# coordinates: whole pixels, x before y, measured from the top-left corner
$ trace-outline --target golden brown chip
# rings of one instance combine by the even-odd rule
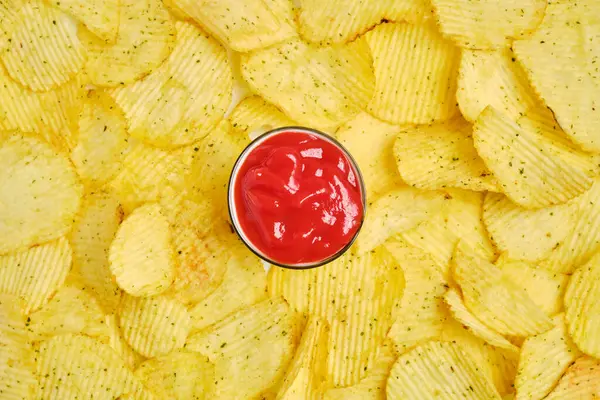
[[[550,400],[569,400],[594,399],[600,397],[600,362],[596,359],[585,356],[576,360],[568,369],[561,379],[556,387],[545,399]]]

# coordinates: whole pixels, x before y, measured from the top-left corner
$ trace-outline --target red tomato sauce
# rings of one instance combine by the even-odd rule
[[[360,178],[358,172],[344,151],[333,143],[319,136],[307,132],[290,130],[275,134],[267,138],[249,151],[239,168],[233,182],[235,210],[242,236],[271,261],[285,265],[317,263],[328,259],[344,249],[353,239],[361,225],[364,212],[363,196]]]

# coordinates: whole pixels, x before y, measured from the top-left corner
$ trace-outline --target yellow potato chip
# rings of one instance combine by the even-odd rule
[[[135,374],[152,392],[157,399],[185,400],[189,399],[200,400],[212,398],[212,388],[214,384],[214,367],[207,358],[197,353],[184,350],[179,350],[144,362],[136,369]]]
[[[173,22],[168,12],[160,0],[120,0],[119,5],[120,16],[119,20],[118,35],[115,43],[108,43],[86,30],[80,30],[79,35],[87,50],[87,57],[85,68],[92,82],[97,85],[112,87],[127,84],[139,79],[157,68],[170,54],[176,34]]]
[[[554,315],[561,311],[563,307],[563,298],[569,279],[568,275],[539,268],[534,265],[521,261],[510,261],[504,253],[496,262],[496,266],[502,269],[503,275],[525,290],[534,303],[538,305],[547,315]]]
[[[449,119],[457,112],[455,93],[456,89],[456,80],[459,61],[459,50],[453,44],[442,37],[432,24],[384,23],[367,33],[366,37],[373,56],[376,85],[374,94],[368,106],[368,111],[380,119],[397,124],[426,124]]]
[[[283,377],[299,341],[301,325],[301,319],[282,299],[269,299],[250,307],[240,310],[204,331],[191,335],[186,342],[186,349],[198,352],[208,357],[215,366],[215,399],[252,398],[276,385]]]
[[[491,382],[479,371],[471,358],[462,350],[460,346],[452,343],[432,341],[400,356],[392,368],[387,384],[387,398],[428,399],[436,398],[451,399],[460,398],[477,400],[484,399],[500,399],[500,396]]]
[[[524,337],[544,332],[552,327],[552,323],[549,317],[531,299],[525,290],[503,276],[502,270],[485,260],[471,254],[465,254],[459,247],[454,256],[454,279],[460,285],[467,308],[483,323],[502,335]]]
[[[367,189],[367,197],[372,199],[397,186],[401,186],[402,182],[398,173],[392,150],[393,144],[400,127],[394,126],[379,120],[362,111],[353,119],[338,129],[336,135],[338,140],[351,154],[357,163]]]
[[[440,192],[427,192],[408,187],[401,187],[390,191],[373,202],[370,206],[363,226],[356,243],[357,251],[362,254],[373,249],[394,235],[411,229],[415,227],[439,213],[444,200],[444,194]]]
[[[545,399],[550,400],[591,400],[600,397],[600,362],[596,359],[585,356],[576,360],[567,370],[556,387]]]
[[[297,124],[283,113],[279,108],[263,99],[259,96],[253,95],[242,100],[233,110],[229,118],[231,123],[234,128],[243,132],[249,135],[259,130],[265,131],[286,126],[293,126]]]
[[[121,358],[130,369],[134,369],[138,365],[144,360],[143,356],[133,350],[125,340],[123,337],[121,329],[119,325],[118,315],[116,314],[105,315],[105,323],[107,327],[109,335],[109,345]]]
[[[166,291],[173,282],[175,265],[174,255],[169,224],[162,212],[160,206],[156,204],[147,204],[137,209],[120,225],[115,237],[110,245],[109,254],[109,265],[111,273],[115,276],[116,282],[124,291],[133,296],[153,296]]]
[[[523,342],[515,385],[517,393],[516,400],[526,399],[537,400],[544,399],[556,384],[567,369],[581,354],[568,335],[562,314],[555,319],[556,326],[548,331],[528,338]]]
[[[132,136],[152,145],[163,147],[173,147],[192,143],[207,135],[223,117],[231,101],[233,82],[230,65],[225,48],[215,40],[190,23],[179,21],[175,24],[177,35],[173,51],[161,66],[143,79],[129,85],[114,89],[111,94],[127,116],[129,131]]]
[[[445,123],[418,127],[404,128],[398,134],[394,144],[393,151],[397,164],[397,168],[404,181],[410,185],[420,189],[431,190],[453,187],[478,191],[498,191],[498,185],[495,178],[487,168],[475,149],[472,137],[472,126],[460,117]]]
[[[79,208],[82,194],[82,187],[69,160],[48,145],[36,139],[15,134],[0,144],[0,187],[11,189],[0,191],[0,254],[25,249],[30,246],[59,238],[71,229],[73,219]]]
[[[600,76],[596,65],[599,54],[595,43],[600,33],[599,4],[594,1],[573,2],[568,0],[557,0],[548,3],[544,19],[540,27],[529,37],[515,42],[513,46],[517,58],[524,66],[536,90],[552,110],[560,125],[573,141],[588,151],[600,152],[600,141],[597,133],[598,127]]]
[[[0,4],[0,21],[2,21],[0,28],[0,52],[11,43],[9,41],[10,36],[20,21],[19,20],[19,11],[23,4],[23,0],[3,0]]]
[[[40,245],[21,252],[0,256],[0,292],[15,295],[22,299],[25,304],[25,312],[28,313],[41,307],[63,284],[71,267],[72,253],[71,247],[65,237],[55,241]]]
[[[232,49],[239,52],[246,52],[271,46],[296,36],[293,12],[292,2],[288,0],[248,0],[241,2],[234,0],[207,1],[181,0],[173,0],[174,4],[222,42]]]
[[[126,295],[119,311],[119,324],[123,332],[123,336],[129,345],[136,351],[146,357],[154,357],[166,354],[183,346],[190,330],[190,317],[185,306],[174,300],[169,299],[163,296],[147,298],[138,298]]]
[[[74,399],[79,398],[113,399],[129,393],[140,399],[145,399],[146,390],[111,347],[87,336],[69,335],[56,336],[40,344],[36,356],[36,372],[40,383],[36,398]]]
[[[431,0],[439,26],[443,34],[451,38],[462,47],[473,49],[491,49],[503,47],[509,45],[511,39],[525,37],[532,33],[542,21],[546,5],[546,0],[507,0],[500,2],[493,0]]]
[[[83,68],[85,60],[85,51],[77,36],[77,26],[71,18],[57,9],[47,5],[43,1],[34,1],[26,3],[20,8],[18,18],[21,23],[15,26],[9,38],[9,44],[4,50],[1,57],[10,76],[24,86],[37,91],[45,91],[56,87],[66,82]]]
[[[116,41],[119,28],[120,0],[49,0],[51,4],[64,12],[69,13],[85,25],[87,29],[107,43],[112,43]]]
[[[500,183],[505,194],[514,202],[526,208],[540,208],[563,203],[575,197],[591,187],[596,166],[591,157],[575,148],[561,136],[562,132],[553,119],[551,113],[546,112],[542,114],[532,113],[515,120],[488,106],[480,115],[474,126],[474,134],[475,146],[479,154]]]
[[[82,179],[93,184],[102,185],[111,179],[120,171],[125,154],[128,147],[128,137],[125,116],[109,96],[101,92],[95,92],[90,94],[84,104],[79,120],[79,132],[77,143],[71,154],[71,159]]]
[[[279,107],[292,119],[300,124],[325,131],[331,131],[343,123],[351,119],[365,107],[372,96],[375,86],[371,55],[366,40],[360,39],[347,45],[331,47],[318,47],[307,44],[297,38],[269,48],[242,56],[241,65],[242,76],[248,83],[252,91]]]
[[[383,20],[397,21],[408,20],[412,22],[416,22],[426,18],[432,13],[428,0],[368,0],[357,2],[345,0],[330,0],[325,2],[316,0],[302,0],[298,15],[299,29],[302,36],[311,42],[324,43],[340,43],[352,40],[372,27],[378,24]]]
[[[572,275],[566,291],[564,300],[565,306],[565,315],[570,334],[579,349],[585,353],[600,359],[600,266],[599,262],[600,258],[600,253],[598,253],[585,264],[579,267]]]
[[[524,114],[529,110],[539,105],[539,101],[528,80],[526,73],[517,61],[513,53],[508,49],[493,51],[478,51],[465,49],[462,53],[460,63],[457,94],[458,105],[465,118],[472,122],[476,121],[479,115],[487,106],[491,106],[515,119]]]

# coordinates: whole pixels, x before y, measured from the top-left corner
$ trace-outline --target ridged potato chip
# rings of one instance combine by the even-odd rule
[[[546,5],[546,0],[506,0],[501,2],[494,0],[431,0],[439,26],[443,34],[451,38],[462,47],[473,49],[490,49],[499,48],[509,45],[511,39],[529,36],[535,30],[542,21]]]
[[[0,4],[0,21],[2,21],[2,25],[0,27],[0,51],[4,50],[10,43],[8,39],[19,22],[19,11],[23,4],[23,0],[3,0]]]
[[[133,296],[153,296],[166,291],[173,282],[175,269],[174,251],[171,241],[171,233],[169,224],[162,212],[160,206],[156,204],[147,204],[133,211],[118,228],[115,238],[110,245],[109,254],[109,267],[118,284],[124,291]]]
[[[279,108],[263,99],[259,96],[253,95],[242,100],[233,110],[229,118],[230,122],[234,129],[239,130],[248,135],[250,135],[259,130],[264,131],[286,126],[293,126],[297,124],[283,113]]]
[[[183,350],[179,350],[144,362],[136,370],[134,375],[149,388],[157,399],[190,400],[198,400],[211,399],[214,382],[214,367],[205,356],[194,352]]]
[[[519,337],[525,337],[544,332],[552,327],[552,322],[546,313],[532,301],[525,290],[504,277],[502,270],[485,260],[471,254],[466,254],[458,247],[453,259],[454,263],[453,277],[461,288],[466,306],[480,321],[500,334]]]
[[[66,13],[70,14],[84,24],[89,31],[107,43],[112,43],[116,41],[119,28],[120,4],[120,0],[49,0],[49,3]]]
[[[568,368],[581,354],[568,335],[562,314],[555,319],[556,326],[548,331],[526,339],[523,344],[519,363],[519,367],[515,381],[515,386],[517,393],[516,400],[539,400],[545,398]]]
[[[515,41],[513,48],[518,59],[524,66],[536,90],[552,110],[559,124],[574,142],[586,150],[596,152],[600,151],[600,141],[598,135],[600,109],[596,106],[600,101],[600,75],[597,68],[598,57],[597,42],[600,33],[599,4],[595,1],[582,1],[559,0],[549,1],[543,22],[533,35],[522,40]]]
[[[102,92],[94,92],[89,94],[83,106],[79,119],[79,133],[76,145],[71,153],[71,159],[78,173],[83,180],[94,185],[102,185],[114,177],[121,170],[125,153],[128,148],[128,135],[125,117],[123,113],[109,96]]]
[[[134,351],[124,339],[120,328],[117,314],[105,315],[105,323],[107,327],[109,335],[109,345],[121,358],[130,369],[136,368],[144,359],[140,354]]]
[[[1,58],[10,76],[24,86],[36,91],[45,91],[56,87],[68,81],[83,68],[85,60],[85,50],[77,36],[77,27],[74,21],[67,15],[41,1],[35,0],[25,3],[19,10],[18,19],[21,23],[14,27],[8,40],[9,44],[2,53]]]
[[[190,316],[184,305],[174,300],[169,299],[163,296],[147,298],[138,298],[126,295],[119,311],[119,323],[126,341],[134,350],[146,357],[155,357],[167,354],[172,351],[182,348],[190,330],[191,322]]]
[[[374,92],[375,82],[370,51],[366,41],[361,39],[346,45],[331,47],[318,47],[307,44],[298,39],[292,39],[281,44],[242,56],[241,63],[242,75],[253,91],[282,109],[284,113],[300,124],[325,131],[330,131],[357,115],[367,104]]]
[[[585,356],[576,360],[567,370],[556,387],[545,399],[548,400],[591,400],[600,397],[600,362],[596,359]]]
[[[94,85],[113,87],[130,83],[153,71],[166,59],[172,50],[176,34],[172,18],[160,0],[120,0],[119,5],[120,18],[116,43],[107,43],[89,31],[80,29],[79,36],[87,51],[87,59],[85,65],[85,69]]]
[[[477,400],[486,399],[497,399],[501,398],[494,386],[478,369],[472,359],[462,350],[460,346],[452,343],[432,341],[416,348],[409,352],[400,356],[392,368],[387,384],[387,397],[392,399],[399,398],[428,400],[433,398],[448,399],[460,398]]]
[[[376,85],[374,94],[368,106],[368,112],[381,119],[396,124],[428,124],[449,119],[457,112],[455,92],[457,73],[459,62],[459,50],[453,44],[442,37],[432,24],[383,23],[365,35],[373,56]]]
[[[25,249],[30,246],[59,238],[70,230],[75,216],[79,209],[82,195],[82,187],[72,165],[68,159],[48,145],[37,139],[16,134],[0,143],[0,186],[11,190],[2,190],[0,194],[0,254]]]
[[[480,51],[463,49],[461,56],[458,83],[457,96],[458,104],[463,116],[468,120],[472,122],[476,121],[479,115],[487,106],[491,106],[515,119],[524,114],[529,110],[538,106],[540,102],[530,84],[526,73],[516,59],[513,53],[508,49],[493,51]]]
[[[25,304],[24,311],[28,313],[41,307],[63,284],[71,267],[72,251],[69,243],[64,237],[55,241],[33,247],[24,251],[5,255],[0,257],[0,292],[15,295],[22,299]]]
[[[498,180],[505,194],[514,202],[526,208],[540,208],[563,203],[579,195],[592,186],[596,164],[590,156],[577,149],[562,137],[562,132],[549,112],[533,112],[515,120],[488,106],[480,115],[474,126],[474,135],[475,147],[487,166]]]
[[[132,136],[149,144],[161,147],[174,147],[191,143],[200,139],[211,131],[223,117],[231,101],[233,84],[231,69],[225,48],[201,30],[190,23],[179,21],[175,23],[177,35],[173,50],[164,63],[150,74],[137,82],[112,90],[111,94],[127,116],[129,132]]]
[[[215,392],[214,399],[230,399],[234,398],[245,399],[257,396],[278,384],[283,377],[299,341],[301,329],[301,319],[281,298],[266,300],[253,306],[240,310],[204,331],[191,335],[186,342],[186,349],[198,352],[208,357],[211,362],[215,364]]]
[[[279,43],[297,35],[295,29],[292,2],[288,0],[249,0],[242,2],[235,0],[206,1],[182,0],[172,0],[175,5],[222,42],[232,49],[239,52],[246,52],[270,46]]]
[[[478,191],[499,191],[496,180],[477,153],[472,138],[472,126],[460,117],[445,123],[407,128],[402,129],[398,134],[393,147],[393,151],[397,164],[397,168],[403,180],[410,185],[420,189],[431,190],[453,187]]]
[[[398,173],[392,150],[393,144],[400,127],[392,125],[377,119],[362,111],[353,119],[338,129],[335,135],[338,140],[350,153],[357,163],[367,190],[367,197],[373,199],[391,189],[398,186],[402,186],[402,182]]]

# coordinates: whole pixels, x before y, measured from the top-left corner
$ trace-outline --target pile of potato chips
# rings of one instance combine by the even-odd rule
[[[599,0],[299,0],[119,0],[0,0],[0,399],[476,399],[590,399],[600,397],[600,11]],[[265,269],[232,232],[227,216],[226,191],[231,166],[250,138],[272,127],[303,125],[332,134],[356,157],[366,182],[369,202],[365,224],[353,248],[334,262],[313,270]]]

